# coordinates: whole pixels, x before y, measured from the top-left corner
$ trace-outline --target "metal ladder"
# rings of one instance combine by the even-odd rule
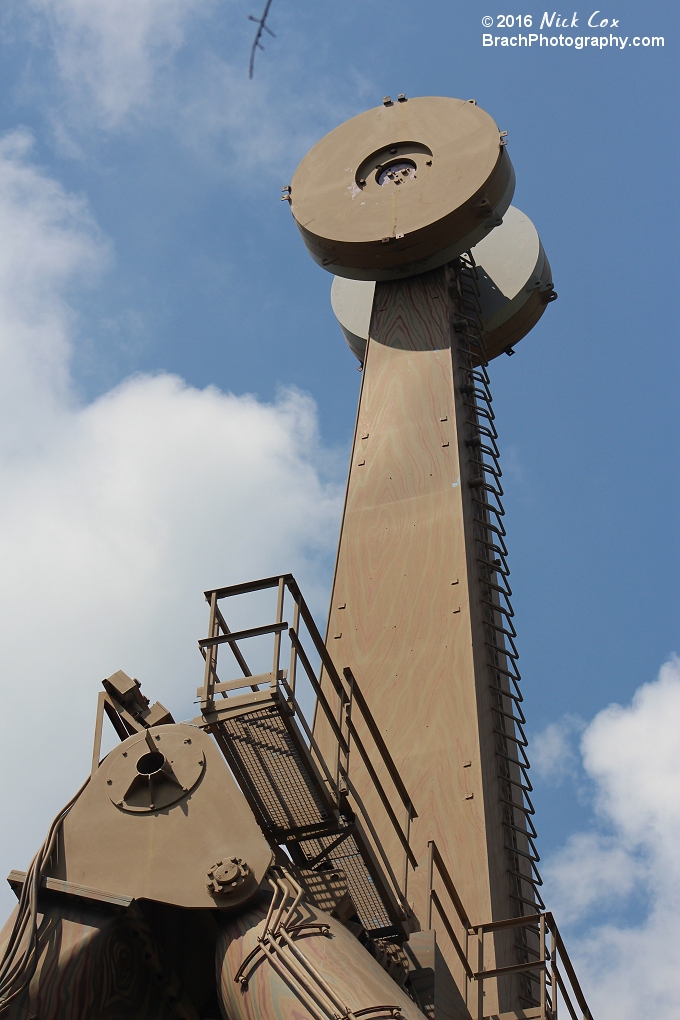
[[[461,387],[465,408],[474,515],[474,534],[489,681],[492,697],[493,724],[500,798],[503,805],[504,847],[506,853],[510,896],[517,916],[534,914],[545,907],[539,890],[542,882],[537,866],[540,859],[534,841],[537,835],[532,818],[534,810],[530,797],[532,786],[530,779],[520,681],[507,558],[499,454],[481,320],[480,292],[474,260],[469,252],[450,265],[449,284],[453,307],[456,311],[454,354],[462,380]],[[520,967],[538,958],[539,929],[534,923],[515,929],[515,953]],[[528,1008],[538,1005],[537,975],[530,970],[519,978],[521,999]]]

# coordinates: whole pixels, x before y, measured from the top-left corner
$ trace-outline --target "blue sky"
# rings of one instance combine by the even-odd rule
[[[255,0],[32,0],[6,3],[0,15],[0,201],[0,329],[3,365],[3,471],[6,481],[0,533],[5,559],[3,665],[4,769],[12,769],[17,717],[28,711],[44,752],[40,783],[30,771],[15,781],[6,811],[18,821],[4,867],[21,867],[87,764],[92,710],[99,678],[121,667],[147,681],[151,693],[185,715],[198,666],[194,642],[203,627],[202,588],[292,567],[323,620],[360,377],[329,308],[330,277],[310,261],[280,193],[310,145],[343,120],[399,92],[474,97],[506,131],[518,181],[514,203],[534,220],[548,253],[559,298],[513,357],[494,361],[491,374],[503,459],[514,599],[530,730],[536,736],[538,828],[556,896],[572,862],[629,862],[630,894],[601,903],[591,889],[572,928],[584,946],[602,930],[648,934],[650,888],[667,897],[674,877],[641,832],[655,828],[641,807],[635,836],[613,791],[627,763],[606,755],[626,729],[662,748],[668,708],[650,729],[645,720],[676,702],[677,665],[656,676],[678,646],[677,617],[677,5],[669,0],[606,3],[594,20],[619,20],[618,28],[587,29],[595,4],[577,7],[578,26],[543,34],[626,38],[626,47],[483,47],[481,37],[537,33],[545,6],[482,0],[327,4],[273,0],[270,24],[275,33],[247,79]],[[498,28],[499,15],[532,15],[532,29]],[[665,46],[633,46],[635,37],[663,36]],[[656,990],[661,1017],[669,983]],[[51,747],[63,767],[47,767]]]

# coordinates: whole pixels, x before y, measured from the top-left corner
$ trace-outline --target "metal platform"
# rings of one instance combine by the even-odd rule
[[[408,826],[416,813],[355,680],[348,669],[342,677],[337,673],[292,574],[205,592],[210,607],[209,636],[198,643],[205,658],[204,685],[197,691],[202,712],[194,722],[213,734],[272,847],[282,847],[296,865],[306,869],[341,870],[362,927],[371,938],[403,940],[418,927],[400,882],[395,876],[371,822],[353,790],[350,775],[350,746],[360,756],[403,847],[408,866],[418,866],[408,842]],[[270,588],[277,588],[276,620],[272,624],[231,632],[219,604],[222,600]],[[325,761],[295,698],[295,676],[301,665],[317,699],[317,710],[324,712],[336,739],[335,762]],[[269,635],[273,637],[273,661],[270,673],[253,675],[241,651],[240,642]],[[334,689],[339,704],[334,712],[319,683],[302,640],[303,626],[311,655],[316,653]],[[219,647],[227,644],[244,674],[240,679],[221,682],[217,672]],[[369,733],[378,752],[369,755],[352,718],[352,712],[359,714],[364,740]],[[406,809],[407,829],[406,833],[393,812],[394,791]],[[290,667],[287,672],[280,667],[283,640],[290,646]],[[292,602],[292,623],[282,620],[287,595]],[[394,789],[388,797],[375,765]]]

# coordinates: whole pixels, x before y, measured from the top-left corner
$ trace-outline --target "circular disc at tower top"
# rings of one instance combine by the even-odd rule
[[[507,211],[502,224],[471,250],[477,267],[477,276],[480,292],[481,320],[486,356],[489,361],[509,349],[529,332],[541,317],[547,304],[557,297],[553,287],[551,268],[536,229],[530,218],[512,205]]]
[[[547,304],[555,298],[550,266],[538,234],[531,220],[517,208],[510,206],[504,217],[503,224],[495,229],[471,250],[475,261],[480,292],[481,324],[487,360],[491,360],[511,347],[526,335],[542,315]],[[359,361],[364,362],[376,282],[357,281],[336,277],[331,288],[331,304],[349,346]]]
[[[295,171],[289,197],[292,213],[312,258],[334,275],[363,280],[386,280],[410,276],[440,266],[476,244],[500,223],[514,192],[514,171],[498,128],[489,115],[472,101],[442,97],[421,97],[378,107],[355,117],[330,132],[309,151]]]

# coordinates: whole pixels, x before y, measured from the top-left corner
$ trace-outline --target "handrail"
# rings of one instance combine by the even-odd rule
[[[484,981],[520,973],[537,973],[539,979],[541,1020],[557,1020],[557,992],[559,991],[572,1020],[594,1020],[591,1013],[552,913],[548,912],[537,912],[516,917],[474,924],[470,921],[453,881],[435,841],[428,841],[428,878],[429,888],[427,922],[428,929],[432,929],[432,909],[434,905],[466,975],[468,986],[477,983],[478,1020],[482,1020]],[[484,970],[484,936],[519,927],[534,929],[539,943],[535,959]],[[464,946],[454,930],[444,905],[434,886],[435,867],[465,933]],[[581,1018],[572,1004],[572,995],[582,1012]],[[477,957],[476,966],[470,965],[473,951]],[[552,945],[548,947],[545,933],[549,934]],[[558,967],[558,961],[564,973],[564,979]]]
[[[541,1017],[545,1020],[557,1020],[558,1014],[557,993],[559,989],[572,1020],[594,1020],[589,1008],[563,941],[551,912],[544,912],[479,924],[470,929],[468,934],[477,936],[478,959],[479,965],[473,976],[478,983],[478,1002],[483,1003],[483,981],[522,972],[538,972],[541,1004]],[[539,926],[539,951],[536,959],[524,963],[497,967],[485,970],[483,966],[483,935],[518,927],[534,927]],[[570,989],[582,1012],[582,1019],[577,1015],[565,982],[558,968],[558,960],[570,984]],[[547,947],[546,930],[550,935],[552,946]],[[482,1020],[481,1011],[477,1020]]]
[[[319,702],[339,745],[346,755],[349,751],[349,746],[330,708],[316,677],[302,645],[296,633],[290,628],[288,632],[292,644],[296,651]]]
[[[524,927],[540,923],[541,914],[537,914],[525,915],[471,926],[471,931],[487,933],[520,926]]]
[[[432,930],[432,908],[434,904],[466,975],[468,981],[474,980],[474,973],[468,958],[469,939],[471,923],[449,872],[436,844],[435,840],[428,840],[428,880],[429,888],[427,918],[427,928]],[[465,946],[463,946],[454,931],[445,908],[434,887],[434,872],[435,866],[452,903],[463,929]]]
[[[445,910],[438,895],[435,890],[431,890],[431,900],[437,908],[439,915],[459,958],[469,980],[473,980],[475,976],[467,958],[467,954],[454,932]],[[466,933],[466,945],[467,943],[467,931]]]
[[[198,642],[199,648],[205,648],[212,647],[226,643],[230,644],[253,637],[261,636],[265,636],[271,633],[276,634],[288,629],[288,624],[285,622],[278,622],[271,624],[235,632],[234,631],[218,636],[214,636],[202,639]]]
[[[205,597],[210,606],[209,637],[199,640],[199,647],[206,660],[204,684],[198,692],[203,713],[212,707],[218,694],[228,700],[219,702],[221,710],[228,709],[229,692],[248,686],[257,691],[255,684],[264,682],[265,673],[254,678],[237,642],[272,634],[274,638],[274,652],[270,688],[273,695],[287,701],[290,711],[303,720],[294,692],[296,666],[299,662],[309,681],[317,703],[330,728],[337,751],[336,775],[334,779],[307,724],[303,724],[310,750],[320,765],[338,808],[344,795],[339,786],[340,775],[355,802],[358,798],[349,779],[350,749],[353,743],[366,769],[389,821],[405,853],[403,889],[390,869],[390,876],[400,900],[405,904],[408,865],[416,869],[418,861],[410,845],[410,826],[417,812],[356,679],[348,667],[340,674],[333,661],[292,573],[205,591]],[[218,604],[219,600],[278,587],[276,623],[231,632]],[[407,815],[405,827],[401,825],[392,806],[394,799],[388,795],[375,766],[375,757],[369,753],[360,735],[368,731]],[[339,714],[332,707],[321,679],[317,677],[302,642],[300,631],[300,620],[304,625],[332,690],[339,700]],[[217,674],[218,651],[221,645],[228,645],[244,675],[241,681],[221,682]],[[279,666],[281,640],[287,633],[291,646],[289,684]],[[283,620],[283,608],[286,590],[295,602],[291,626]],[[380,856],[384,858],[384,852],[374,827],[364,810],[359,809],[367,822]],[[356,722],[352,719],[352,708],[359,713]]]
[[[365,722],[381,755],[404,806],[411,811],[411,818],[414,819],[418,817],[417,813],[389,751],[366,702],[364,696],[356,682],[351,670],[347,666],[343,670],[344,677],[352,686],[355,700],[359,707]]]
[[[568,976],[578,1003],[580,1007],[584,1012],[584,1020],[592,1020],[592,1014],[591,1014],[570,959],[567,952],[553,916],[549,911],[546,915],[547,922],[553,936],[556,948],[562,960],[563,965]]]
[[[433,894],[433,866],[436,866],[440,876],[455,908],[459,919],[467,932],[472,926],[449,872],[434,840],[429,840],[428,844],[429,860],[429,882],[430,894]],[[428,913],[428,927],[431,927],[431,913]]]

